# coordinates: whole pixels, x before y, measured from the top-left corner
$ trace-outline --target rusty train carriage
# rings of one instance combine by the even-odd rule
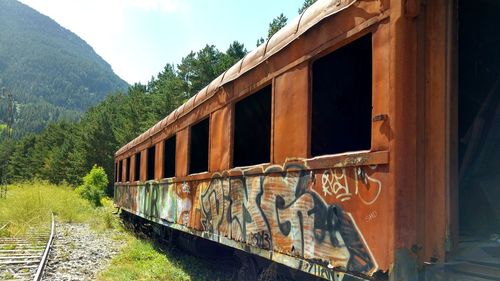
[[[246,251],[330,280],[373,278],[379,272],[385,273],[393,280],[414,280],[424,264],[445,262],[459,245],[457,146],[457,23],[457,1],[381,0],[363,1],[347,0],[325,1],[320,0],[262,45],[253,51],[164,119],[116,153],[115,203],[126,211],[167,226]],[[341,94],[328,94],[332,87]]]

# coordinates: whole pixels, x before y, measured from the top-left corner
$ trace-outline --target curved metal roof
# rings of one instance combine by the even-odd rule
[[[218,88],[236,79],[240,76],[254,68],[287,46],[313,26],[322,20],[339,12],[349,7],[357,1],[355,0],[318,0],[301,14],[272,36],[266,43],[262,44],[252,51],[215,79],[186,102],[152,127],[142,134],[118,150],[115,155],[119,155],[126,151],[143,142],[177,120],[179,118],[188,113],[216,93]]]

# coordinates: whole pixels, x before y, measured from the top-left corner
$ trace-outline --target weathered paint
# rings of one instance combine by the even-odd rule
[[[116,155],[116,163],[131,156],[131,166],[135,163],[134,154],[171,136],[177,135],[175,180],[134,184],[116,183],[119,203],[124,209],[159,223],[259,255],[323,277],[333,272],[327,265],[336,263],[340,269],[361,268],[370,274],[375,268],[388,273],[390,280],[410,279],[414,277],[414,269],[432,260],[444,261],[446,257],[445,242],[457,240],[457,193],[454,187],[457,181],[456,136],[457,113],[455,51],[456,10],[453,1],[386,0],[370,1],[358,0],[348,8],[319,22],[284,48],[269,57],[258,56],[246,57],[245,61],[260,58],[264,61],[227,83],[221,84],[223,76],[216,79],[191,101],[176,110],[153,128],[119,150]],[[281,164],[289,160],[310,158],[310,111],[310,62],[368,33],[372,33],[373,74],[372,79],[372,135],[370,152],[354,152],[311,159],[295,173],[286,167],[263,168],[259,174],[242,171],[227,170],[232,164],[233,135],[232,110],[233,104],[264,85],[273,84],[273,106],[271,148],[271,164]],[[209,173],[202,175],[188,175],[189,126],[208,116],[211,120]],[[339,210],[335,214],[341,225],[348,225],[361,242],[353,246],[342,228],[317,228],[318,208]],[[152,199],[138,199],[143,195],[162,194],[151,209],[144,208]],[[352,249],[361,249],[354,254],[369,258],[351,264]],[[341,236],[335,241],[315,240],[322,230],[326,238]],[[322,255],[317,259],[307,261],[310,253]],[[337,1],[317,1],[326,5],[335,5]],[[327,246],[335,248],[335,253],[328,256]],[[189,195],[182,192],[184,182],[189,188]],[[311,242],[301,237],[315,237]],[[159,190],[148,193],[147,188]]]
[[[370,275],[378,270],[377,260],[372,253],[369,245],[358,225],[371,223],[384,213],[382,206],[385,195],[383,183],[386,168],[379,166],[354,166],[337,168],[310,170],[304,165],[295,163],[282,166],[274,165],[268,166],[259,173],[253,172],[247,175],[245,170],[235,170],[212,174],[211,178],[193,181],[176,182],[170,181],[140,183],[136,185],[124,184],[116,186],[115,201],[121,208],[143,217],[169,226],[178,225],[185,231],[189,230],[203,237],[217,237],[218,242],[245,250],[250,246],[256,249],[282,254],[304,262],[308,261],[309,266],[301,265],[299,269],[318,275],[328,274],[315,266],[350,272],[355,272]],[[282,258],[283,262],[291,267],[286,258]]]

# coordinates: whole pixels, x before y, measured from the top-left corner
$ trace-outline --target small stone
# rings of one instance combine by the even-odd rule
[[[109,233],[95,234],[87,224],[76,224],[58,223],[56,227],[57,233],[53,248],[51,252],[49,262],[46,269],[46,273],[43,280],[95,280],[96,274],[104,268],[110,261],[112,257],[118,253],[123,243],[111,239],[113,232],[111,229]]]

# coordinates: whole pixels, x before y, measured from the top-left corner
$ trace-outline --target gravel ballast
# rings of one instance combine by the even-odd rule
[[[97,273],[104,269],[109,263],[113,256],[115,256],[124,245],[124,242],[112,239],[116,234],[115,230],[110,230],[98,233],[92,230],[88,224],[79,224],[57,223],[55,238],[42,281],[43,280],[50,281],[89,280],[95,280]]]

